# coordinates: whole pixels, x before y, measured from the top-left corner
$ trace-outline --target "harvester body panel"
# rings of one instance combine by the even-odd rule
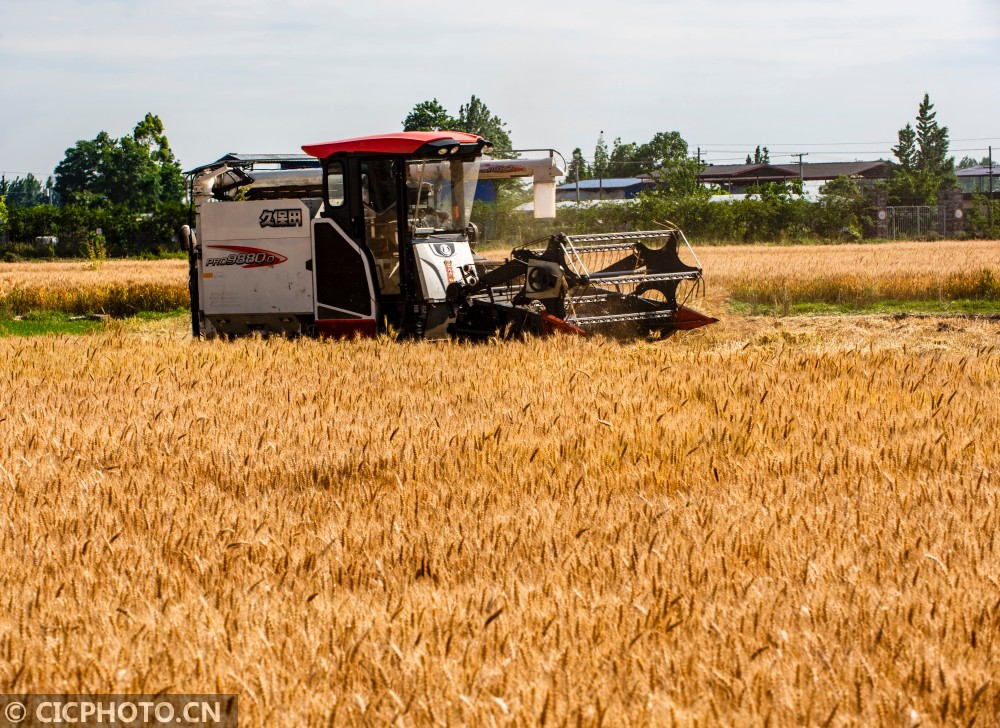
[[[299,200],[241,201],[205,204],[200,212],[200,231],[203,242],[199,262],[200,305],[209,333],[233,329],[230,333],[249,333],[255,330],[297,331],[299,318],[313,313],[313,279],[307,266],[311,256],[310,209]]]

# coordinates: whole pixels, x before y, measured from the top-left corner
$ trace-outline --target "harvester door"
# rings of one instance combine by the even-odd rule
[[[317,333],[330,336],[375,335],[377,330],[377,309],[373,267],[368,254],[334,221],[328,218],[313,219],[312,233],[313,243],[313,269],[315,297],[315,320]]]

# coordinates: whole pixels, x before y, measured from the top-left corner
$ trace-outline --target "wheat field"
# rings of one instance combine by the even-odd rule
[[[970,241],[897,242],[880,244],[853,244],[829,246],[740,246],[699,248],[697,254],[705,270],[709,297],[717,305],[728,299],[777,307],[786,304],[820,302],[861,307],[884,301],[928,301],[944,303],[958,299],[990,301],[1000,310],[1000,242],[976,240]]]
[[[1000,241],[981,240],[947,241],[903,241],[874,244],[802,245],[791,246],[759,245],[694,247],[707,275],[721,281],[749,279],[816,278],[826,275],[866,275],[876,277],[887,277],[898,274],[921,275],[951,275],[1000,266]]]
[[[166,312],[189,306],[190,301],[187,283],[187,261],[173,260],[142,261],[124,260],[110,260],[99,262],[65,261],[18,263],[0,263],[0,314],[20,316],[38,311],[57,311],[79,315],[97,313],[118,317],[127,317],[143,311]]]
[[[822,302],[863,307],[882,301],[929,301],[945,303],[956,298],[995,302],[1000,310],[1000,242],[971,240],[967,241],[903,242],[814,246],[720,246],[694,247],[705,272],[707,299],[697,303],[713,315],[727,314],[730,300],[781,310],[781,306],[803,302]],[[170,311],[186,305],[188,298],[186,260],[135,261],[110,260],[99,264],[77,261],[34,263],[0,263],[0,310],[19,315],[41,310],[65,311],[76,314],[103,313],[124,317],[139,310]],[[488,250],[487,256],[505,257],[506,250]]]
[[[148,261],[109,259],[104,261],[94,262],[75,260],[11,263],[0,263],[0,296],[4,296],[14,289],[48,288],[85,289],[106,285],[129,286],[133,287],[145,285],[169,285],[183,287],[186,292],[188,265],[186,260],[169,259]]]
[[[183,320],[113,325],[94,335],[0,340],[0,559],[0,687],[6,692],[237,692],[243,725],[847,725],[995,725],[1000,711],[1000,589],[998,559],[1000,324],[994,321],[906,317],[732,318],[655,344],[560,338],[475,346],[377,341],[191,341]]]

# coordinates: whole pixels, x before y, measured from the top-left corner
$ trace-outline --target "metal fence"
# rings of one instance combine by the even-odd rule
[[[902,238],[912,238],[927,235],[936,231],[938,209],[927,206],[890,206],[887,208],[889,219],[889,234],[893,239]]]

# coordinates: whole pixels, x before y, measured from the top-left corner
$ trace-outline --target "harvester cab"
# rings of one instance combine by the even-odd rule
[[[543,249],[518,249],[505,261],[490,261],[473,254],[477,230],[470,217],[481,166],[489,177],[535,176],[536,215],[554,214],[554,180],[561,172],[552,160],[534,165],[517,160],[482,161],[491,148],[485,139],[468,133],[446,131],[397,133],[303,146],[306,155],[268,156],[230,155],[190,172],[197,233],[183,231],[189,252],[193,334],[235,336],[257,332],[291,335],[368,336],[391,330],[408,337],[481,339],[511,333],[600,332],[616,335],[666,333],[715,321],[678,305],[676,293],[679,283],[700,281],[701,267],[681,262],[676,249],[684,234],[676,230],[594,236],[555,235]]]

